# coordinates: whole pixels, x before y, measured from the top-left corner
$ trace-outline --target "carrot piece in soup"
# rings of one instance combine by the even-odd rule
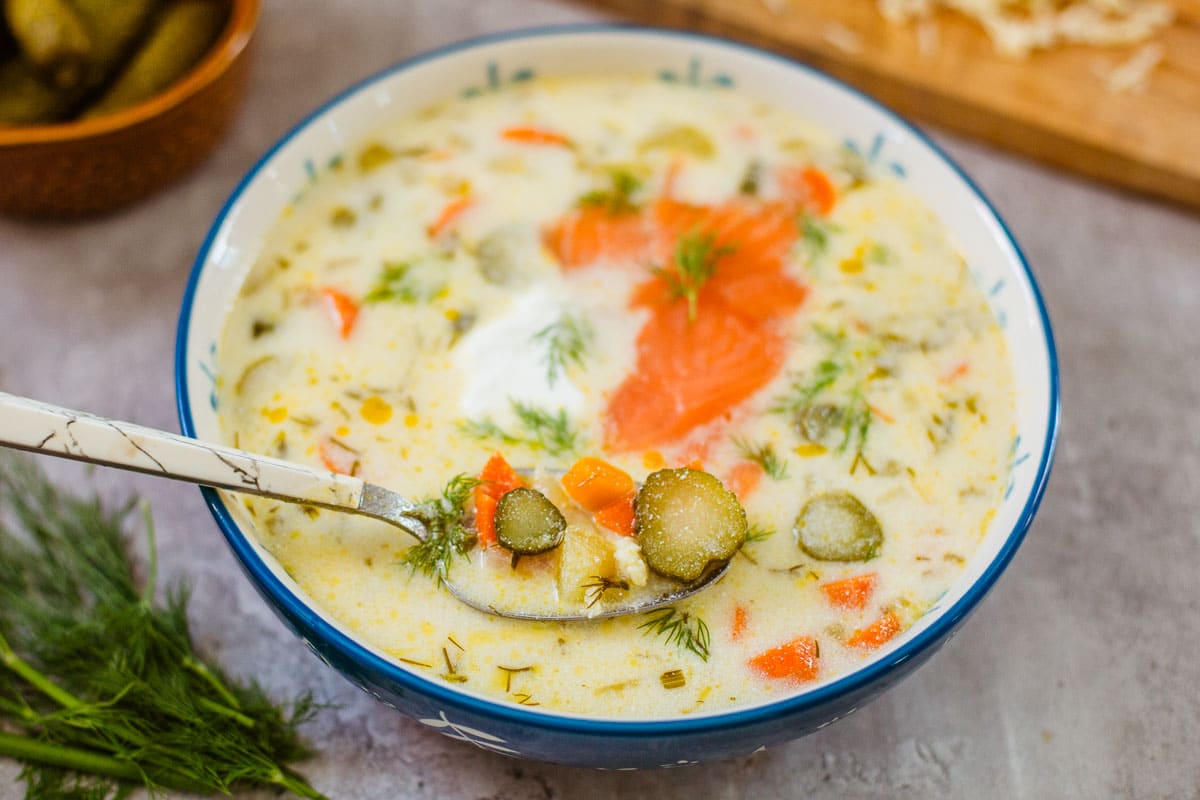
[[[321,305],[342,339],[347,339],[351,334],[355,326],[359,312],[359,304],[345,293],[330,287],[325,287],[320,290],[318,295]]]
[[[602,459],[593,457],[580,458],[563,476],[561,482],[568,495],[587,511],[595,512],[636,492],[635,480],[627,473]]]
[[[743,503],[754,491],[760,483],[763,473],[763,469],[759,464],[749,461],[741,461],[734,465],[724,483]]]
[[[895,636],[900,630],[900,623],[897,617],[891,612],[887,612],[879,619],[865,628],[856,631],[847,642],[849,646],[864,649],[874,649],[879,647]]]
[[[427,227],[427,234],[432,238],[436,238],[451,228],[459,219],[474,203],[474,199],[469,196],[463,196],[449,202],[442,210],[436,220]]]
[[[739,640],[745,633],[748,623],[748,612],[745,607],[739,605],[734,608],[731,629],[731,639],[735,641]]]
[[[495,517],[497,505],[501,497],[508,492],[523,485],[519,476],[499,452],[494,452],[477,478],[482,482],[474,489],[475,525],[480,545],[485,548],[496,544]]]
[[[867,606],[878,580],[878,575],[874,573],[869,573],[835,581],[824,583],[820,587],[830,604],[838,608],[849,610],[862,610]]]
[[[643,216],[636,212],[616,212],[601,206],[586,206],[570,212],[545,232],[544,242],[562,266],[569,269],[585,267],[600,260],[635,262],[646,254],[651,240],[650,231]]]
[[[819,648],[816,640],[808,636],[801,636],[775,648],[770,649],[751,658],[748,663],[753,670],[765,677],[777,679],[787,679],[797,682],[809,681],[815,679],[819,672]]]
[[[556,131],[532,126],[515,126],[502,130],[501,137],[506,140],[525,144],[542,145],[555,145],[569,147],[573,144],[568,137]]]
[[[785,196],[807,211],[823,216],[828,215],[834,208],[837,198],[837,191],[829,177],[822,171],[812,166],[803,168],[789,168],[781,170],[778,175],[779,182]]]
[[[634,502],[636,495],[635,491],[606,505],[595,512],[593,518],[596,523],[608,529],[625,536],[633,536],[635,532],[635,507]]]
[[[324,466],[332,472],[345,475],[354,475],[357,471],[359,463],[358,455],[336,440],[328,439],[322,439],[319,443],[317,449],[318,456]]]

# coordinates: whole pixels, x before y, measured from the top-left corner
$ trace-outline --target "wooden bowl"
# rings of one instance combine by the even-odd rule
[[[189,73],[162,93],[142,103],[99,118],[48,125],[0,128],[0,214],[47,218],[71,218],[117,210],[164,187],[203,161],[230,124],[247,84],[250,40],[258,19],[260,0],[232,0],[229,18],[217,41]]]

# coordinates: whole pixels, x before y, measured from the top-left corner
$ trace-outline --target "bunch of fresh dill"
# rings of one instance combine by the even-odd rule
[[[258,686],[235,683],[195,653],[186,618],[187,591],[176,587],[161,606],[154,604],[155,574],[153,533],[148,513],[145,526],[151,554],[148,579],[139,587],[129,560],[122,531],[134,505],[111,511],[97,501],[63,493],[25,459],[0,456],[0,754],[22,761],[27,800],[104,800],[124,797],[135,787],[227,794],[238,788],[271,787],[313,799],[323,796],[287,765],[312,755],[297,734],[316,708],[307,694],[282,708],[273,705]]]

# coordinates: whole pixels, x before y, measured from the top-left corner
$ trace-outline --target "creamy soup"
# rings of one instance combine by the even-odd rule
[[[957,579],[1001,502],[1014,426],[1014,385],[1001,331],[939,220],[891,173],[879,172],[807,120],[731,90],[695,88],[630,77],[533,81],[395,119],[318,171],[271,230],[231,310],[219,348],[219,414],[229,443],[347,473],[429,502],[435,540],[424,546],[394,527],[347,515],[239,497],[255,535],[318,605],[363,640],[425,677],[514,704],[616,718],[658,718],[710,712],[777,699],[853,669],[915,622]],[[727,560],[731,566],[722,581],[676,606],[630,617],[553,624],[505,619],[477,612],[448,595],[441,577],[541,610],[604,611],[639,593],[696,579]]]

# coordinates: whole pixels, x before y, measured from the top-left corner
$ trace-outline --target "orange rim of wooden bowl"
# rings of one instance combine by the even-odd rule
[[[19,146],[80,140],[109,133],[133,126],[159,115],[181,104],[220,78],[244,52],[256,27],[261,0],[231,0],[230,15],[224,29],[214,45],[186,75],[160,94],[133,106],[93,119],[43,125],[0,128],[0,147]]]

